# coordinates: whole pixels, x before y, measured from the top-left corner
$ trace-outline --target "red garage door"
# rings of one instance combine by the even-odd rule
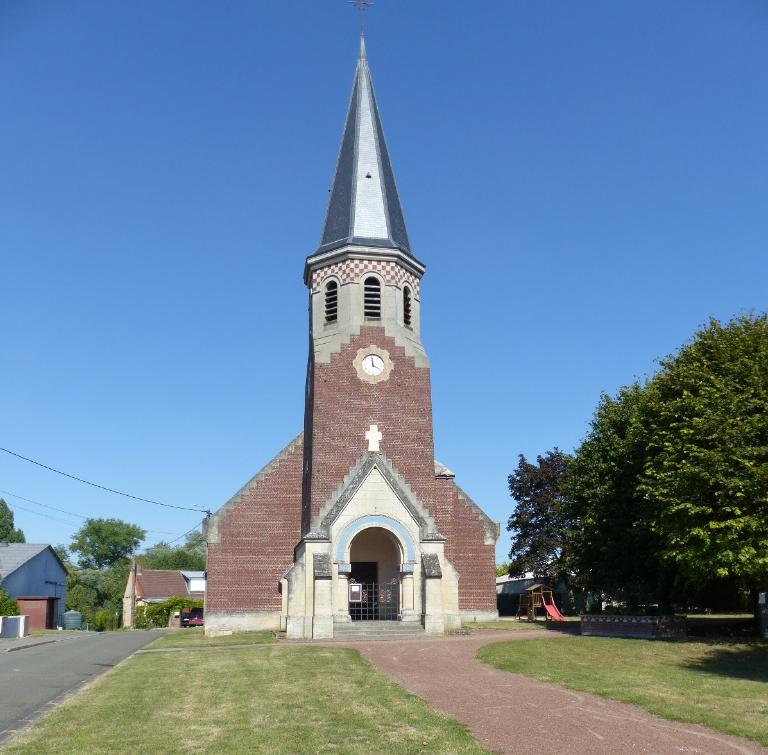
[[[52,629],[56,628],[56,604],[57,598],[42,596],[17,596],[16,601],[21,615],[26,615],[30,616],[29,629]]]

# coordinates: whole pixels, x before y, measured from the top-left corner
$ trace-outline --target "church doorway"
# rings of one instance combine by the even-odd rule
[[[373,527],[364,530],[357,534],[350,544],[349,611],[352,621],[391,621],[400,619],[400,569],[401,555],[399,545],[392,534],[383,528]]]

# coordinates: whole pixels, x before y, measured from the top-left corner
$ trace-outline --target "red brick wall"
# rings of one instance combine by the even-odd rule
[[[379,327],[367,326],[326,363],[311,365],[305,423],[305,443],[299,441],[264,478],[255,481],[219,515],[218,529],[221,543],[210,543],[208,553],[207,611],[229,612],[278,611],[282,604],[277,582],[293,561],[293,549],[310,523],[367,448],[365,433],[371,424],[377,424],[383,435],[381,449],[434,517],[439,531],[446,537],[445,554],[459,572],[459,608],[492,610],[496,607],[494,545],[485,545],[485,526],[477,510],[462,497],[452,480],[435,480],[430,377],[428,368],[417,368],[411,358]],[[372,344],[388,350],[395,366],[389,380],[373,385],[360,380],[352,364],[358,349]],[[304,454],[312,473],[307,475],[302,493],[302,470]],[[302,522],[302,496],[307,509]]]
[[[325,364],[314,364],[314,385],[308,425],[312,427],[311,464],[312,471],[310,508],[311,516],[315,516],[367,447],[365,433],[371,424],[376,424],[383,435],[381,449],[412,487],[416,495],[426,503],[431,500],[434,474],[430,377],[428,368],[416,368],[414,362],[394,340],[386,336],[383,328],[367,326]],[[373,344],[387,350],[395,366],[388,380],[374,385],[358,379],[353,363],[358,349]]]
[[[495,544],[485,544],[487,526],[477,509],[463,497],[452,479],[437,479],[437,484],[439,500],[450,502],[450,513],[446,515],[445,506],[441,506],[442,515],[438,517],[439,530],[446,537],[445,555],[458,571],[460,575],[459,586],[459,608],[464,610],[473,609],[496,610],[495,571]]]
[[[438,529],[447,539],[444,553],[460,573],[459,603],[462,609],[496,609],[494,545],[484,545],[485,530],[476,508],[462,500],[453,481],[435,480],[430,377],[429,368],[419,368],[381,327],[367,326],[325,364],[316,363],[311,374],[306,421],[306,457],[311,466],[311,479],[305,494],[306,515],[303,524],[304,531],[344,478],[367,447],[365,433],[371,424],[376,424],[383,435],[381,449],[436,520]],[[373,385],[360,380],[352,363],[359,349],[372,344],[387,349],[395,366],[388,380]]]
[[[301,536],[301,503],[303,444],[299,439],[293,447],[264,478],[252,482],[233,504],[219,514],[218,528],[220,543],[210,543],[208,547],[206,611],[229,612],[280,611],[281,597],[278,587],[279,579],[293,562],[293,550]]]

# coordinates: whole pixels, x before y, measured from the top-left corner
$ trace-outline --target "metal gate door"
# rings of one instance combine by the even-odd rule
[[[386,583],[357,583],[353,580],[350,581],[350,592],[349,610],[352,621],[399,620],[399,581],[396,577]]]

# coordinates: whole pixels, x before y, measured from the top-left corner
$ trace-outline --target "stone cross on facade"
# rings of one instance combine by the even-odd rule
[[[368,452],[379,452],[380,450],[379,444],[383,437],[382,433],[378,429],[377,425],[373,424],[365,434],[365,437],[368,442]]]

